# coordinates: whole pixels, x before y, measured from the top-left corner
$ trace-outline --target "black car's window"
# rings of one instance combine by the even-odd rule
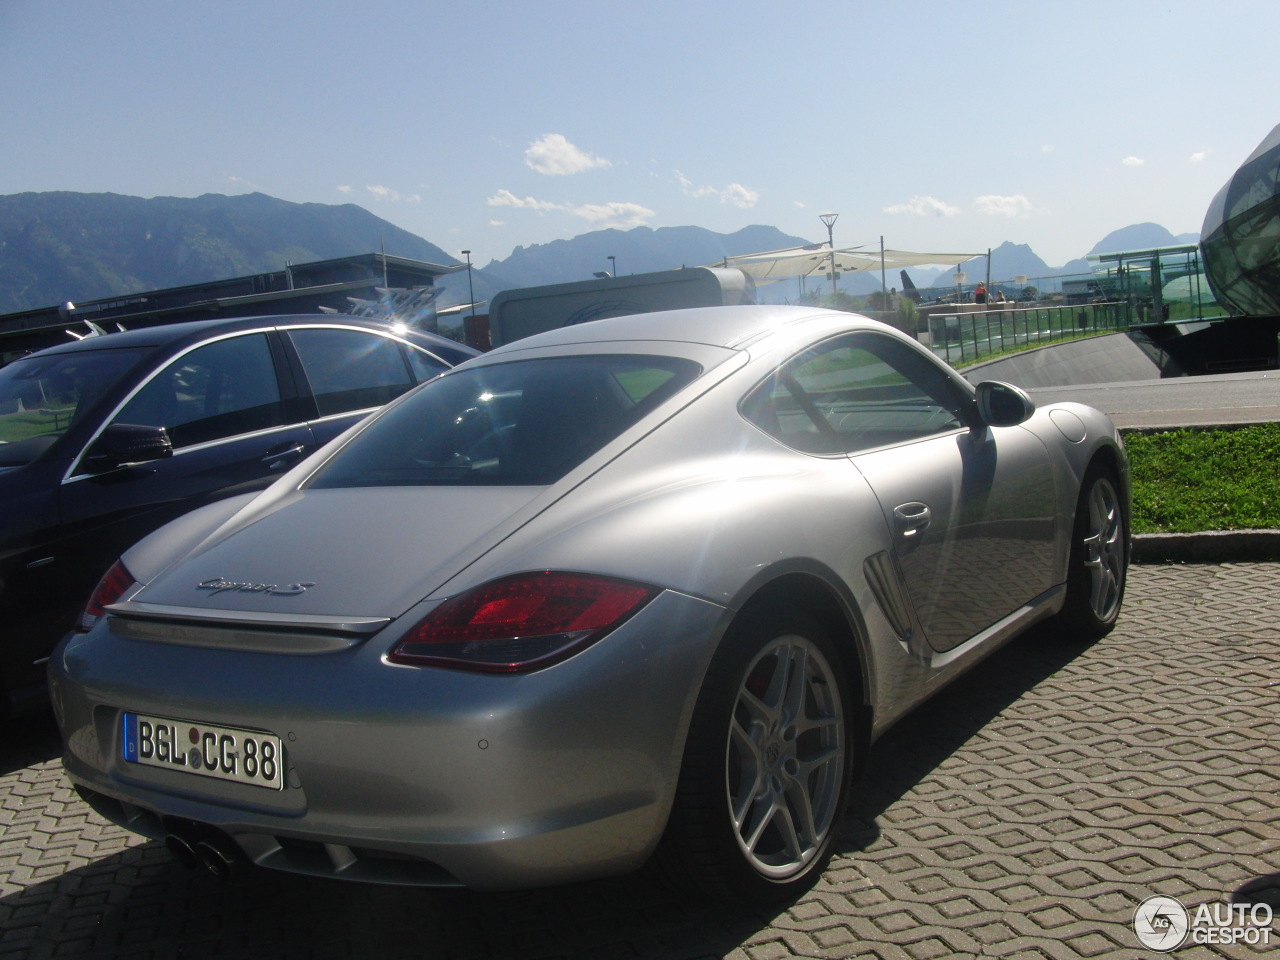
[[[113,422],[166,427],[175,449],[278,426],[285,422],[275,368],[265,334],[257,333],[216,341],[194,349],[163,368],[118,413]]]
[[[326,328],[289,330],[289,336],[297,351],[316,401],[320,416],[329,416],[384,405],[418,382],[411,375],[398,341],[363,331]]]
[[[410,345],[402,345],[408,358],[415,381],[421,383],[432,378],[449,369],[449,365],[431,354]]]
[[[890,337],[868,333],[839,337],[813,347],[789,361],[749,396],[743,407],[743,414],[771,435],[800,451],[821,454],[843,454],[918,439],[965,426],[964,407],[969,401],[944,370]]]
[[[126,371],[140,360],[145,351],[134,349],[97,349],[20,359],[0,369],[0,466],[15,466],[31,462],[67,431]]]
[[[431,382],[374,421],[317,474],[311,485],[320,488],[367,486],[434,485],[520,485],[552,483],[696,377],[701,370],[695,362],[670,358],[608,355],[516,361],[452,373]]]

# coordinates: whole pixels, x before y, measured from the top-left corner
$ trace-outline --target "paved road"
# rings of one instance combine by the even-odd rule
[[[1182,426],[1268,422],[1280,422],[1280,372],[1263,372],[1070,386],[1037,388],[1027,391],[1039,403],[1070,400],[1088,404],[1104,411],[1122,428],[1174,428]]]
[[[59,772],[56,736],[47,726],[29,725],[0,744],[0,958],[352,958],[456,960],[666,960],[818,958],[1145,958],[1130,924],[1136,905],[1155,893],[1176,897],[1189,906],[1227,901],[1280,903],[1280,564],[1136,566],[1119,628],[1092,647],[1064,645],[1033,634],[999,652],[890,733],[876,748],[869,775],[844,824],[835,861],[815,890],[788,908],[765,913],[675,898],[640,876],[533,893],[495,895],[382,888],[302,879],[261,871],[233,885],[185,872],[161,848],[100,821],[69,792]],[[1186,946],[1178,958],[1261,956],[1267,950],[1242,946]],[[1280,920],[1270,938],[1280,944]]]

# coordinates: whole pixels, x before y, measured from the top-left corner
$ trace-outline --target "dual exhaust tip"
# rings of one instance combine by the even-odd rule
[[[206,872],[220,879],[225,880],[243,872],[249,863],[238,846],[228,835],[212,828],[194,825],[184,829],[173,830],[165,836],[164,843],[170,854],[187,869],[197,872]]]

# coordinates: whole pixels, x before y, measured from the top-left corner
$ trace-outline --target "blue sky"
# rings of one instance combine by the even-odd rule
[[[969,3],[849,0],[695,0],[424,3],[420,0],[0,0],[0,194],[57,190],[185,197],[258,191],[296,202],[355,203],[459,256],[467,248],[480,266],[525,246],[610,227],[695,225],[726,233],[760,222],[812,240],[827,239],[817,214],[837,211],[836,244],[979,252],[1006,240],[1028,244],[1052,266],[1082,255],[1109,231],[1148,220],[1179,233],[1198,231],[1210,198],[1280,119],[1275,47],[1280,33],[1280,5],[1273,0],[975,0]]]

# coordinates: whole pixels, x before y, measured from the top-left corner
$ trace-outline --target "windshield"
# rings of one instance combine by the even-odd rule
[[[465,370],[433,380],[370,425],[317,473],[310,486],[319,488],[416,485],[512,485],[551,484],[695,378],[701,369],[692,361],[660,357],[607,355],[517,361]]]
[[[0,369],[0,466],[15,466],[33,461],[67,431],[145,351],[130,349],[101,349],[20,359]]]

